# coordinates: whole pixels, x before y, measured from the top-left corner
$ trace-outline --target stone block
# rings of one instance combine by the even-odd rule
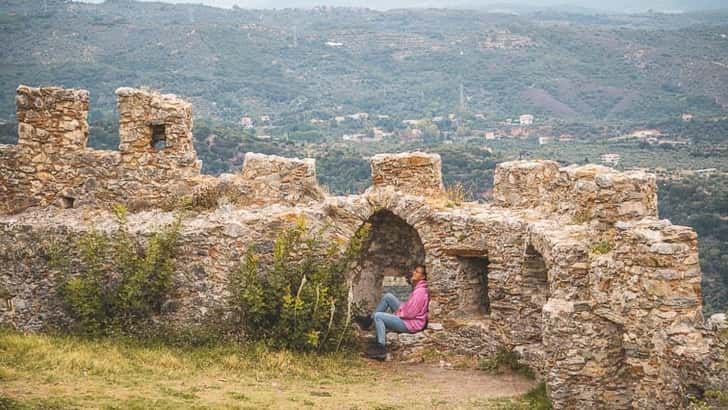
[[[86,148],[88,135],[88,104],[89,94],[87,90],[67,89],[56,87],[42,87],[38,88],[21,85],[16,89],[16,116],[18,123],[18,144],[37,150],[41,150],[48,145],[56,147],[60,152],[79,151]]]
[[[194,167],[196,163],[196,154],[193,147],[192,130],[192,108],[191,104],[172,94],[162,94],[152,91],[124,87],[116,90],[119,119],[119,135],[120,141],[119,148],[126,162],[138,161],[143,154],[159,154],[177,159],[178,166],[185,167]]]
[[[245,154],[244,161],[240,176],[250,191],[250,203],[261,203],[281,202],[292,203],[322,200],[325,195],[317,183],[315,167],[315,160],[310,158],[305,159],[287,158],[274,155],[268,155],[249,152]]]
[[[537,160],[535,161],[517,161],[505,162],[498,165],[495,173],[493,194],[496,204],[506,207],[517,208],[536,208],[549,213],[565,214],[571,216],[574,222],[581,223],[597,220],[605,227],[612,226],[620,221],[638,220],[647,217],[657,217],[656,194],[656,179],[654,175],[639,171],[619,172],[607,167],[592,164],[580,166],[575,165],[559,168],[557,162]]]
[[[712,315],[711,315],[707,322],[708,327],[712,329],[721,330],[728,328],[728,321],[725,313],[717,313]]]
[[[530,161],[520,160],[500,163],[496,167],[493,188],[493,196],[496,204],[506,207],[523,208],[537,207],[546,203],[553,194],[549,191],[558,183],[559,175],[559,166],[555,161],[541,160]]]
[[[372,182],[375,187],[391,186],[400,191],[415,195],[441,197],[445,192],[442,180],[441,161],[439,154],[431,154],[420,152],[388,154],[378,154],[369,159],[372,171]]]

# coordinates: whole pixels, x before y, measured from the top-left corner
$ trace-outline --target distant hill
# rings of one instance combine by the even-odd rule
[[[202,6],[110,0],[99,5],[48,0],[6,0],[0,6],[0,119],[14,120],[14,89],[21,83],[33,85],[52,84],[90,89],[93,119],[113,115],[117,86],[146,86],[178,94],[193,101],[198,115],[224,121],[236,121],[244,114],[267,114],[296,121],[362,111],[406,117],[452,112],[458,108],[460,83],[464,90],[467,110],[499,118],[529,112],[542,117],[596,122],[609,121],[639,122],[675,118],[684,112],[707,116],[726,114],[728,102],[728,13],[685,14],[585,15],[546,10],[519,16],[463,10],[402,10],[382,11],[331,7],[302,10],[231,10]]]
[[[358,0],[329,0],[325,1],[315,0],[202,0],[198,2],[209,6],[229,8],[236,6],[244,8],[313,8],[323,4],[336,6],[353,7],[363,7],[384,10],[403,8],[460,8],[492,10],[497,9],[533,10],[540,9],[556,9],[591,12],[598,11],[606,11],[619,13],[632,12],[643,12],[648,10],[661,11],[694,11],[723,9],[728,8],[725,3],[719,0],[619,0],[607,2],[596,0],[512,0],[507,1],[489,0],[373,0],[366,1]],[[162,0],[167,3],[190,3],[190,0]],[[82,0],[91,3],[102,3],[104,0]],[[146,1],[160,1],[158,0],[142,0]]]

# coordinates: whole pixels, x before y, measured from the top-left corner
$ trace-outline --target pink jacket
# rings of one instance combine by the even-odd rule
[[[413,333],[423,330],[427,322],[428,307],[429,301],[429,294],[426,280],[420,280],[415,286],[408,300],[400,305],[399,309],[394,314],[402,319],[409,331]]]

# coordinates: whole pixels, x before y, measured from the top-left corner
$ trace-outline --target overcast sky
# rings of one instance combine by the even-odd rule
[[[571,0],[508,0],[504,1],[494,0],[376,0],[161,0],[170,3],[200,3],[212,6],[229,8],[235,5],[244,8],[283,8],[294,7],[307,8],[322,5],[365,7],[383,9],[418,7],[457,8],[487,8],[500,9],[512,6],[558,7],[563,8],[571,5],[581,8],[589,8],[597,11],[604,10],[622,12],[637,12],[651,9],[659,11],[687,11],[724,8],[728,8],[728,0]],[[100,3],[104,0],[79,0],[86,2]],[[140,0],[144,1],[161,1],[159,0]]]

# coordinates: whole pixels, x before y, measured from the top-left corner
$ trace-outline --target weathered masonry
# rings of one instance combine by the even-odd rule
[[[373,303],[385,282],[407,273],[414,263],[426,263],[432,295],[430,328],[420,334],[399,336],[394,343],[409,352],[429,348],[486,356],[503,348],[516,350],[546,383],[556,408],[672,408],[684,405],[686,395],[711,388],[726,388],[726,370],[721,367],[720,352],[726,346],[716,329],[721,322],[703,319],[696,233],[692,229],[657,219],[655,176],[642,172],[619,172],[597,165],[560,167],[552,161],[517,161],[500,164],[496,170],[493,204],[449,203],[443,187],[439,155],[420,153],[380,154],[371,159],[373,185],[360,195],[329,196],[317,185],[314,159],[301,160],[247,153],[242,172],[215,177],[202,175],[191,140],[192,106],[176,97],[127,88],[117,90],[120,119],[120,151],[99,151],[86,148],[88,100],[87,91],[19,86],[17,93],[18,145],[0,145],[0,317],[0,321],[31,331],[64,321],[47,256],[48,243],[68,243],[93,226],[102,232],[114,228],[109,205],[123,202],[135,211],[129,218],[129,230],[142,241],[151,229],[174,218],[170,208],[180,197],[212,205],[184,221],[174,291],[160,319],[182,326],[204,323],[223,306],[226,278],[252,243],[268,250],[277,230],[302,216],[313,231],[330,224],[324,239],[345,243],[367,221],[374,232],[357,267],[350,273],[358,302]]]

